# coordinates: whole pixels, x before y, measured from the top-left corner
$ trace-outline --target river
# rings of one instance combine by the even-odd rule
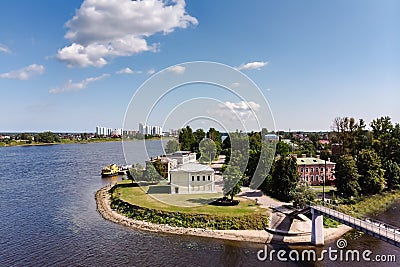
[[[0,147],[0,266],[264,266],[272,264],[267,261],[262,262],[257,259],[257,252],[265,246],[256,244],[137,231],[104,220],[96,210],[94,195],[98,189],[112,182],[111,178],[105,179],[100,177],[101,167],[114,162],[120,164],[125,163],[122,146],[120,142],[16,147]],[[400,263],[400,249],[368,236],[363,236],[355,240],[348,240],[348,248],[361,250],[370,249],[376,254],[396,254]],[[400,201],[378,217],[389,223],[399,225]],[[282,262],[273,262],[274,266],[342,266],[344,262],[325,261],[316,263]],[[160,141],[149,141],[147,147],[149,156],[155,156],[161,153]],[[129,150],[133,151],[140,146],[140,142],[128,142]],[[396,263],[376,263],[376,266],[396,266]],[[350,262],[349,266],[362,266],[363,262]],[[136,161],[143,162],[147,156],[138,157]],[[277,249],[285,247],[275,245],[267,247]],[[328,244],[323,248],[336,247],[335,244]]]

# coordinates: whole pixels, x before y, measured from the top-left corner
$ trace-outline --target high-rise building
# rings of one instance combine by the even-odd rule
[[[140,133],[144,135],[162,135],[162,127],[158,126],[144,125],[141,123],[139,123],[139,133]]]

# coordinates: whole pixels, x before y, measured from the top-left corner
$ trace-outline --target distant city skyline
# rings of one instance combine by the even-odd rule
[[[0,132],[92,132],[97,125],[108,125],[114,128],[124,128],[125,113],[132,97],[141,85],[160,71],[171,66],[168,73],[178,76],[186,72],[184,67],[175,65],[183,62],[200,61],[220,62],[241,71],[256,84],[267,101],[273,116],[276,130],[293,131],[329,131],[335,117],[352,117],[365,120],[368,124],[374,119],[383,116],[390,116],[393,122],[400,122],[400,61],[399,0],[312,1],[273,1],[255,0],[250,3],[224,0],[177,1],[146,0],[138,2],[127,0],[73,0],[45,1],[39,5],[34,1],[4,0],[0,12],[0,70]],[[205,97],[212,91],[218,101],[208,107],[194,104],[192,108],[205,109],[213,116],[231,110],[245,119],[251,108],[258,108],[259,99],[241,99],[202,85],[187,86],[185,93],[167,98],[149,123],[166,129],[184,127],[184,121],[178,112],[164,125],[164,116],[177,106],[176,101],[184,102],[196,93],[203,93]],[[232,81],[231,88],[243,86],[240,82]]]

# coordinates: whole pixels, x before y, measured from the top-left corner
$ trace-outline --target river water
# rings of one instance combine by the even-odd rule
[[[102,179],[99,174],[102,166],[115,162],[121,164],[125,163],[122,146],[119,142],[100,143],[0,148],[0,266],[265,266],[269,265],[280,266],[343,266],[343,262],[325,260],[321,262],[262,262],[257,259],[257,253],[264,245],[238,242],[136,231],[104,220],[96,210],[94,195],[98,189],[114,181],[110,179]],[[375,254],[397,254],[397,263],[368,263],[368,266],[400,266],[400,249],[368,236],[363,236],[355,240],[348,240],[348,248],[361,250],[370,249]],[[398,225],[400,216],[400,202],[391,207],[388,212],[379,216],[387,222]],[[155,156],[161,153],[160,141],[149,141],[147,146],[148,156]],[[128,142],[129,150],[140,149],[141,142]],[[346,262],[346,266],[365,266],[365,262]],[[136,157],[137,162],[144,162],[146,155]],[[267,247],[273,249],[288,248],[278,245]],[[336,247],[336,244],[328,244],[323,248]],[[303,247],[291,247],[301,250]]]

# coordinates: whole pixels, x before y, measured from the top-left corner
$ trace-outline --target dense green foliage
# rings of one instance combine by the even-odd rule
[[[338,160],[336,164],[336,182],[335,182],[337,189],[338,193],[345,197],[357,196],[359,191],[361,190],[360,186],[358,182],[359,176],[356,165],[355,161],[351,155],[342,155]]]
[[[364,194],[369,195],[378,193],[382,191],[386,184],[387,189],[392,189],[400,187],[400,124],[396,123],[394,126],[389,117],[383,117],[375,119],[370,123],[371,131],[366,130],[366,123],[361,118],[357,124],[354,118],[343,117],[345,118],[335,118],[333,126],[332,141],[338,144],[336,151],[332,151],[334,159],[338,160],[344,155],[351,155],[356,161],[356,169],[359,176],[358,180],[359,188],[351,177],[354,177],[354,168],[347,168],[348,173],[339,167],[344,164],[336,166],[336,176],[338,187],[338,193],[347,196],[355,196],[358,194]],[[353,183],[346,187],[342,182],[349,180]]]
[[[290,192],[290,195],[293,200],[293,205],[302,208],[304,207],[315,199],[315,192],[307,182],[302,182],[298,184],[294,190]]]
[[[361,188],[361,193],[369,195],[378,193],[382,191],[384,187],[384,170],[380,167],[382,167],[381,161],[380,159],[374,150],[366,149],[362,149],[357,158],[357,167],[359,175],[360,175],[359,180],[359,184]]]
[[[168,141],[165,148],[165,152],[168,154],[174,153],[175,152],[179,150],[179,144],[177,140],[173,139],[172,139]]]
[[[292,193],[298,185],[299,179],[297,164],[295,157],[280,157],[275,163],[273,168],[270,182],[266,184],[269,187],[265,188],[260,188],[264,191],[279,200],[287,202],[293,199]]]
[[[158,181],[161,179],[161,175],[160,174],[157,170],[154,163],[148,162],[146,162],[146,167],[143,173],[143,175],[142,179],[145,181]]]
[[[213,128],[210,128],[206,134],[202,129],[197,129],[194,133],[190,126],[186,126],[186,127],[179,130],[179,136],[178,138],[179,142],[180,150],[196,152],[200,158],[201,157],[200,144],[204,139],[206,137],[213,142],[216,149],[215,158],[221,153],[222,149],[222,144],[221,133]],[[210,150],[206,150],[208,155],[203,155],[203,159],[205,158],[209,158],[209,151]]]
[[[223,179],[224,183],[223,192],[225,196],[230,196],[230,197],[232,201],[234,196],[241,192],[242,178],[243,174],[240,170],[238,166],[230,165],[226,168],[226,169],[223,175]]]
[[[53,133],[49,131],[41,133],[39,133],[35,135],[35,141],[37,142],[46,143],[50,143],[59,142],[60,140],[58,136]]]
[[[396,189],[400,188],[400,168],[399,164],[391,160],[384,162],[385,175],[385,179],[387,184],[388,189]]]
[[[140,181],[143,179],[144,168],[143,167],[141,164],[137,163],[134,168],[130,168],[129,171],[129,177],[132,181],[132,183]]]
[[[204,139],[200,141],[199,148],[200,153],[201,155],[199,159],[200,162],[205,163],[210,163],[215,159],[217,152],[217,148],[215,144],[211,139],[205,138]]]

